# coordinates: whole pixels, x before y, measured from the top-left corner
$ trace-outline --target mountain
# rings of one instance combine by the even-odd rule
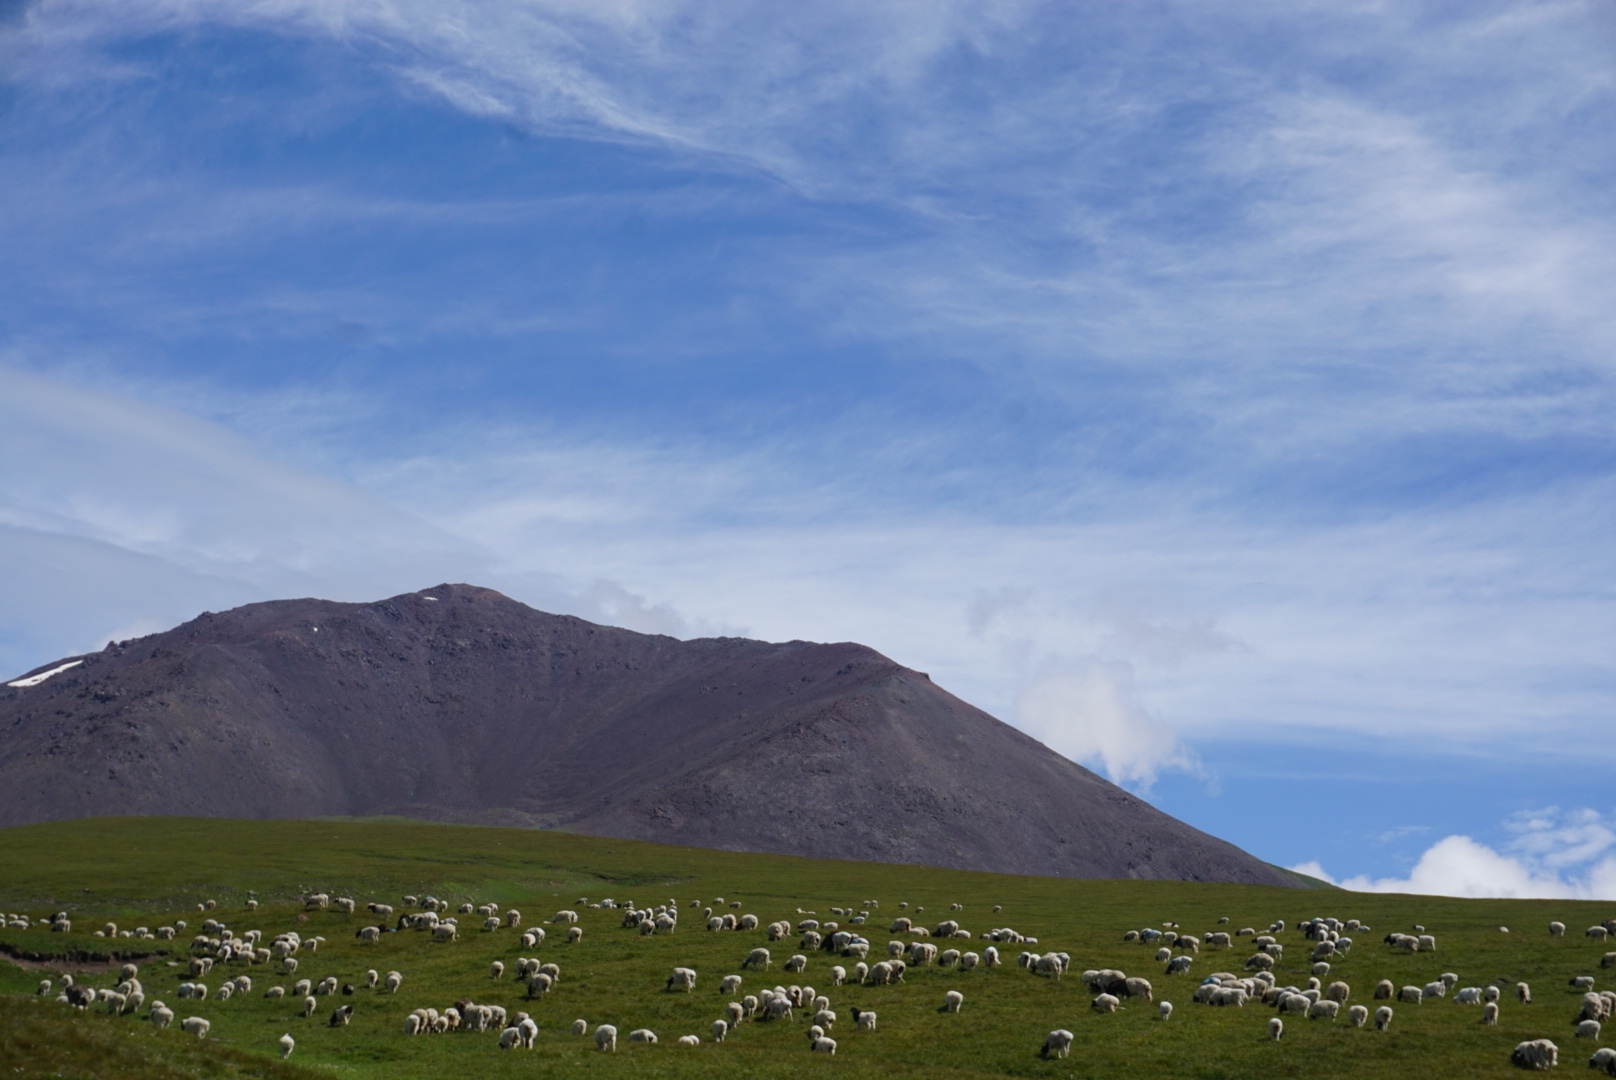
[[[185,815],[269,818],[384,815],[553,828],[695,846],[1072,877],[1208,880],[1291,885],[1305,881],[1174,819],[864,645],[715,638],[680,641],[543,613],[487,589],[445,585],[366,605],[289,599],[207,614],[172,630],[50,664],[0,690],[0,826],[105,815]]]

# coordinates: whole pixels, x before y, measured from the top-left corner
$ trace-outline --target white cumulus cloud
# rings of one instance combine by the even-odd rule
[[[1162,769],[1198,770],[1197,761],[1169,726],[1150,714],[1137,699],[1131,664],[1094,660],[1080,667],[1046,676],[1021,693],[1016,700],[1017,726],[1074,761],[1101,767],[1113,782],[1150,786]]]
[[[1406,878],[1357,876],[1335,879],[1316,859],[1291,868],[1353,891],[1404,893],[1465,897],[1522,898],[1616,899],[1616,832],[1609,821],[1590,808],[1568,812],[1553,807],[1518,814],[1504,823],[1512,837],[1500,851],[1461,834],[1444,837],[1425,851]]]

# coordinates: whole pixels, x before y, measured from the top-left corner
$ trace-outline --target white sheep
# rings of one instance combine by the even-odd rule
[[[795,973],[801,972],[805,970],[807,963],[807,958],[802,954],[794,954],[784,963],[784,970],[788,972]]]
[[[1333,1021],[1337,1019],[1340,1006],[1339,1002],[1332,1000],[1322,999],[1310,1004],[1307,1015],[1310,1020],[1323,1019]]]
[[[617,1030],[614,1025],[604,1024],[597,1027],[594,1037],[597,1050],[608,1051],[615,1051],[617,1047]]]
[[[631,1031],[627,1037],[627,1041],[632,1043],[636,1042],[654,1045],[658,1044],[658,1038],[656,1034],[649,1029],[642,1028]]]
[[[1068,1056],[1074,1037],[1072,1032],[1064,1029],[1057,1029],[1049,1032],[1039,1053],[1041,1057],[1053,1057],[1063,1059]]]
[[[1269,1039],[1272,1041],[1279,1041],[1283,1035],[1284,1025],[1282,1020],[1278,1017],[1270,1018],[1268,1025]]]
[[[211,1022],[203,1017],[188,1017],[181,1021],[181,1028],[185,1033],[194,1035],[200,1040],[207,1038]]]
[[[697,978],[697,972],[693,969],[685,967],[675,967],[666,982],[665,987],[667,991],[681,990],[687,994],[693,992]]]
[[[1158,1003],[1158,1015],[1160,1020],[1165,1021],[1171,1018],[1173,1010],[1173,1003],[1166,1001]]]
[[[1608,1048],[1601,1048],[1595,1052],[1589,1060],[1588,1065],[1591,1069],[1603,1072],[1610,1076],[1616,1076],[1616,1049]]]
[[[1102,993],[1093,1000],[1091,1006],[1096,1012],[1107,1013],[1115,1012],[1120,1006],[1120,999],[1108,993]]]
[[[1347,1017],[1349,1024],[1355,1028],[1362,1028],[1367,1023],[1369,1012],[1366,1006],[1360,1004],[1351,1006],[1348,1010]]]
[[[1604,925],[1595,925],[1588,928],[1585,932],[1585,936],[1593,940],[1602,942],[1607,939],[1609,931]]]
[[[877,1014],[873,1011],[859,1009],[855,1007],[851,1011],[855,1024],[856,1029],[860,1031],[877,1031]]]
[[[711,1026],[711,1031],[714,1042],[720,1043],[724,1042],[731,1025],[726,1019],[716,1019]]]
[[[835,1040],[823,1035],[819,1035],[811,1038],[810,1045],[810,1051],[817,1053],[824,1053],[830,1055],[835,1055],[837,1048],[837,1044]]]
[[[1388,1031],[1394,1015],[1394,1010],[1389,1006],[1382,1006],[1377,1009],[1375,1014],[1376,1026],[1376,1031]]]
[[[1586,1019],[1575,1023],[1575,1038],[1599,1039],[1602,1024],[1598,1020]]]
[[[1519,1043],[1511,1053],[1511,1062],[1519,1067],[1534,1070],[1545,1070],[1558,1065],[1558,1047],[1546,1038]]]
[[[588,1025],[586,1021],[580,1018],[574,1021],[571,1026],[570,1030],[573,1035],[578,1036],[586,1034],[588,1030]]]
[[[1493,1026],[1497,1024],[1499,1015],[1499,1004],[1495,1001],[1489,1001],[1483,1005],[1482,1024],[1489,1026]]]
[[[1478,987],[1466,987],[1457,991],[1453,999],[1455,1004],[1466,1005],[1480,1004],[1482,999],[1482,989]]]
[[[956,990],[950,990],[945,995],[943,1011],[950,1013],[957,1013],[961,1010],[964,1000],[963,994]]]
[[[160,1003],[154,1003],[149,1015],[150,1022],[160,1029],[165,1029],[174,1021],[175,1013]]]
[[[403,978],[401,973],[394,971],[389,971],[383,980],[383,989],[389,993],[396,993],[401,986]]]

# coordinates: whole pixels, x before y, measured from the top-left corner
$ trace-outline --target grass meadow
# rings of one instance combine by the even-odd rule
[[[387,1080],[448,1077],[1105,1077],[1378,1077],[1515,1075],[1508,1053],[1519,1040],[1549,1037],[1561,1047],[1561,1067],[1581,1069],[1596,1046],[1571,1037],[1579,974],[1616,983],[1616,970],[1598,967],[1607,946],[1583,937],[1583,928],[1616,915],[1616,903],[1472,900],[1188,883],[1067,880],[687,849],[561,833],[379,820],[263,821],[117,818],[0,830],[0,909],[40,920],[64,908],[73,916],[73,933],[0,928],[0,975],[0,1077],[323,1077]],[[1266,1041],[1267,1007],[1218,1009],[1191,1003],[1194,986],[1212,971],[1239,971],[1252,950],[1247,937],[1230,950],[1202,949],[1189,976],[1166,976],[1152,946],[1123,942],[1124,931],[1175,922],[1185,934],[1297,921],[1319,915],[1370,923],[1329,975],[1352,984],[1352,1003],[1368,1004],[1376,980],[1419,985],[1454,971],[1461,986],[1530,982],[1535,1003],[1522,1007],[1506,992],[1498,1027],[1480,1024],[1481,1009],[1443,1000],[1399,1005],[1389,1033],[1290,1017],[1280,1043]],[[873,961],[884,956],[890,921],[902,912],[931,924],[953,916],[974,934],[1005,925],[1040,939],[1037,946],[1001,946],[1007,965],[992,971],[912,967],[899,986],[831,986],[829,967],[854,961],[811,952],[806,973],[788,976],[780,967],[798,941],[766,943],[762,925],[879,901],[865,927]],[[545,925],[547,942],[524,951],[517,930],[480,931],[481,917],[463,917],[460,940],[447,944],[408,930],[362,945],[353,935],[374,916],[304,911],[299,896],[314,890],[395,905],[408,893],[520,909],[524,926]],[[254,991],[224,1002],[178,1000],[190,940],[207,916],[268,939],[287,929],[328,939],[290,978],[263,964],[215,969],[205,983],[250,974]],[[767,976],[745,971],[742,994],[790,982],[818,987],[838,1014],[835,1057],[808,1052],[807,1020],[744,1023],[719,1045],[708,1032],[727,1000],[717,988],[755,946],[769,944],[775,961]],[[97,987],[117,983],[110,959],[137,959],[147,997],[212,1022],[206,1042],[134,1017],[80,1012],[33,994],[39,980],[68,969]],[[421,1005],[442,1009],[463,998],[530,1012],[541,1026],[536,1050],[500,1052],[496,1033],[405,1036],[404,1016]],[[1097,1016],[1077,971],[1105,966],[1148,978],[1176,1010],[1166,1023],[1145,1002]],[[290,988],[297,976],[362,984],[366,969],[403,972],[401,991],[326,997],[307,1020]],[[651,906],[677,899],[681,918],[675,933],[644,938],[620,926],[621,912],[577,905],[580,896]],[[526,1002],[522,983],[489,977],[490,962],[525,955],[560,964],[561,982],[541,1003]],[[758,931],[708,932],[692,902],[721,898],[761,921]],[[182,918],[191,925],[173,942],[91,937],[105,921],[156,928]],[[1058,982],[1016,967],[1020,949],[1070,952],[1073,974]],[[1279,982],[1304,986],[1310,973],[1309,942],[1287,928]],[[1438,952],[1407,954],[1381,944],[1383,934],[1419,923],[1438,938]],[[567,1029],[576,1018],[619,1027],[619,1050],[609,1055]],[[1045,1033],[1059,1026],[1077,1036],[1069,1059],[1038,1058]],[[549,919],[560,908],[578,909],[584,937],[573,945]],[[673,966],[695,967],[700,977],[692,995],[663,991]],[[877,1011],[878,1031],[855,1032],[850,1007]],[[642,1026],[659,1033],[659,1046],[629,1045],[621,1037]],[[333,1007],[354,1004],[351,1026],[328,1026]],[[277,1039],[288,1032],[298,1041],[290,1062],[278,1060]],[[960,1014],[940,1011],[949,989],[965,994]],[[1556,918],[1570,927],[1563,939],[1547,933]],[[675,1045],[683,1034],[701,1035],[699,1048]],[[266,999],[270,985],[287,986],[287,999]]]

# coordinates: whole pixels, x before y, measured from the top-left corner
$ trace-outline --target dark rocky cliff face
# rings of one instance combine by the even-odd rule
[[[538,612],[488,589],[449,584],[368,605],[297,600],[248,605],[91,655],[33,688],[0,688],[0,826],[101,815],[190,815],[262,818],[379,814],[544,827],[697,846],[1061,876],[1297,884],[1298,879],[1159,811],[867,647],[855,644],[771,643],[729,638],[680,641]]]

